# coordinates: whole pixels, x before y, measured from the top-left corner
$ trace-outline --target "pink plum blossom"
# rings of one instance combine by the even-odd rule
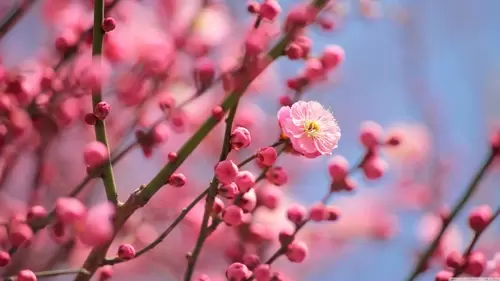
[[[303,101],[295,102],[291,107],[282,107],[278,112],[278,120],[283,132],[290,140],[295,150],[307,156],[316,157],[322,155],[330,155],[337,146],[341,135],[341,132],[336,120],[332,114],[319,103],[314,101],[307,102]]]

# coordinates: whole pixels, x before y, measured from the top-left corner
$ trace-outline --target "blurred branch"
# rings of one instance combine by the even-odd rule
[[[421,257],[414,269],[410,275],[406,280],[411,281],[415,280],[418,275],[422,272],[422,270],[428,262],[430,258],[434,253],[439,244],[442,237],[449,226],[453,220],[463,208],[468,200],[469,200],[476,190],[479,184],[485,175],[488,169],[491,165],[496,156],[495,151],[492,149],[488,155],[484,162],[472,180],[467,189],[457,204],[453,209],[448,217],[444,219],[440,230],[438,234],[431,243]]]
[[[0,25],[0,42],[7,34],[23,16],[33,5],[36,1],[37,0],[21,0],[23,1],[19,6],[12,9],[12,10],[6,18]]]
[[[48,271],[34,272],[38,279],[39,278],[51,277],[64,275],[75,274],[89,274],[89,272],[84,269],[66,269],[62,270],[52,270]],[[8,281],[13,281],[17,280],[17,276],[7,276],[9,277],[5,277],[1,280]]]

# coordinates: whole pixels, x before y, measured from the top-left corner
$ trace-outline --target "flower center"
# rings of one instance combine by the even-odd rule
[[[320,128],[318,123],[315,121],[306,121],[304,124],[304,129],[308,136],[311,137],[315,137],[319,131]]]

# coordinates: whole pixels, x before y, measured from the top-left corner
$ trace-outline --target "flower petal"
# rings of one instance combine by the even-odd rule
[[[314,139],[305,135],[301,137],[297,140],[302,149],[303,148],[306,153],[313,153],[317,151],[318,150],[316,147]]]
[[[277,114],[277,116],[280,126],[283,127],[285,126],[284,121],[290,118],[291,116],[290,111],[290,107],[286,106],[284,106],[280,108]]]
[[[315,146],[320,153],[323,154],[331,154],[333,149],[337,148],[338,139],[336,135],[335,134],[323,132],[321,135],[316,138],[315,138],[314,142]]]
[[[303,124],[297,125],[293,122],[291,118],[290,118],[286,120],[283,128],[284,132],[288,137],[299,138],[305,133]]]
[[[302,123],[306,120],[309,120],[310,112],[309,108],[308,107],[308,103],[304,101],[299,101],[295,103],[294,103],[291,108],[291,117],[295,124],[298,125]]]
[[[301,147],[301,146],[299,142],[299,138],[290,138],[290,140],[294,149],[298,152],[302,154],[308,153]]]

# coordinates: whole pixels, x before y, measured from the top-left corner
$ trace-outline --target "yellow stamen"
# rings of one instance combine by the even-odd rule
[[[319,131],[320,129],[319,124],[315,121],[306,121],[304,124],[304,129],[308,136],[311,137],[315,137]]]

